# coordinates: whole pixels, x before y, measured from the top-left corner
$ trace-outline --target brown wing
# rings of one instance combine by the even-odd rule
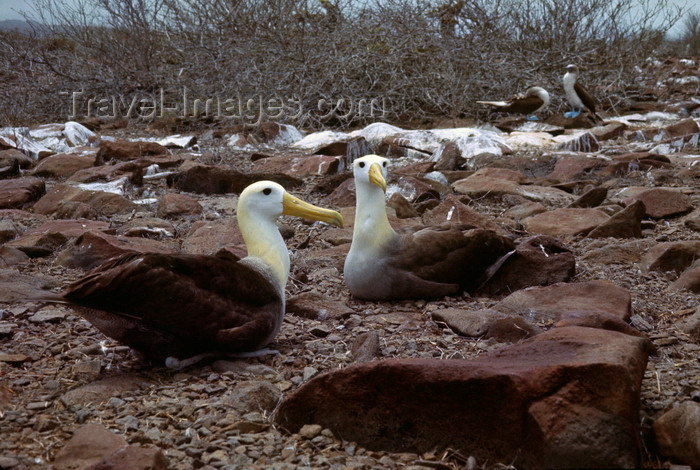
[[[596,104],[595,100],[591,94],[586,90],[586,88],[577,82],[574,85],[574,89],[577,94],[581,100],[585,107],[595,114],[596,112]]]
[[[526,96],[521,95],[514,97],[509,100],[510,104],[506,107],[500,108],[501,111],[511,113],[529,114],[537,110],[544,104],[543,100],[535,96]]]
[[[128,254],[109,261],[70,286],[64,296],[68,300],[81,306],[79,312],[106,334],[151,356],[161,358],[172,355],[180,357],[215,350],[230,352],[253,351],[263,346],[277,326],[283,313],[282,300],[275,286],[261,273],[227,255],[207,256],[200,255]]]
[[[445,224],[441,226],[424,228],[410,235],[402,237],[400,250],[394,258],[399,269],[407,271],[424,280],[446,284],[457,284],[463,289],[470,291],[478,287],[488,268],[503,255],[515,247],[512,241],[489,230],[479,229],[466,229],[462,226]]]

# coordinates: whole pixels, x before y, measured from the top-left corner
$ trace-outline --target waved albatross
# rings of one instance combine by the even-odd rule
[[[289,194],[279,184],[269,181],[259,181],[247,187],[240,195],[237,208],[238,223],[249,254],[242,260],[223,250],[215,255],[132,253],[113,258],[69,286],[62,296],[47,296],[40,300],[69,302],[77,312],[105,334],[139,351],[155,361],[165,360],[166,366],[178,369],[195,363],[208,356],[229,355],[236,357],[249,357],[271,352],[263,349],[279,332],[285,311],[285,288],[290,268],[290,256],[275,221],[282,213],[342,226],[344,220],[338,212],[311,205]]]
[[[479,287],[487,269],[515,247],[512,241],[489,230],[474,228],[457,224],[447,224],[409,229],[398,233],[389,225],[385,205],[386,177],[389,159],[374,155],[368,155],[354,160],[353,167],[356,189],[356,213],[351,247],[344,265],[344,278],[351,294],[357,298],[371,300],[429,299],[457,294],[462,290],[470,291]]]
[[[480,104],[485,104],[497,108],[497,111],[515,114],[524,114],[527,120],[535,121],[539,119],[533,113],[540,111],[547,107],[550,102],[549,94],[543,87],[532,87],[527,89],[525,94],[518,94],[511,97],[504,101],[476,101]]]
[[[585,87],[578,82],[578,78],[579,70],[577,66],[573,64],[566,65],[566,72],[562,80],[567,100],[572,107],[571,111],[565,113],[564,116],[568,118],[575,118],[579,116],[584,107],[590,111],[594,117],[601,121],[603,120],[596,112],[596,102],[592,95],[587,91]]]

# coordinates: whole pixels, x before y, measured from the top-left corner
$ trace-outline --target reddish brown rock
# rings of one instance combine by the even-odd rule
[[[642,191],[635,195],[625,199],[624,203],[628,205],[632,204],[635,200],[641,200],[644,204],[646,208],[646,215],[652,218],[657,219],[669,217],[687,212],[693,209],[692,202],[688,196],[676,190],[661,188],[650,188]]]
[[[589,233],[587,237],[594,238],[603,238],[607,237],[626,238],[642,238],[642,230],[641,223],[645,215],[646,211],[644,204],[641,200],[638,200],[612,216]]]
[[[146,165],[138,161],[129,161],[125,162],[119,162],[115,164],[96,166],[79,170],[71,175],[67,180],[79,183],[89,183],[101,181],[112,181],[126,176],[132,184],[141,185],[143,181],[143,172]]]
[[[249,185],[256,181],[267,179],[277,182],[289,190],[302,185],[302,180],[293,176],[276,173],[272,174],[263,173],[245,174],[231,168],[215,166],[193,165],[187,169],[168,177],[168,184],[182,191],[204,194],[217,194],[234,193],[238,194]]]
[[[42,197],[46,193],[45,184],[42,179],[31,177],[5,180],[0,180],[0,209],[15,208],[20,208],[30,204]]]
[[[577,155],[573,156],[566,156],[559,159],[557,161],[554,168],[548,177],[549,180],[555,182],[563,182],[581,178],[582,174],[601,166],[605,163],[599,159]]]
[[[256,161],[254,167],[255,171],[263,173],[282,174],[286,174],[301,178],[314,175],[326,175],[336,173],[339,171],[341,159],[338,157],[323,155],[306,155],[304,156],[292,155],[280,156],[261,159]]]
[[[225,246],[243,244],[244,241],[237,224],[234,220],[224,219],[212,221],[198,221],[193,224],[182,246],[184,252],[196,254],[213,254]]]
[[[575,275],[576,269],[575,257],[572,252],[556,239],[545,235],[538,235],[525,238],[517,245],[514,253],[507,257],[481,290],[492,295],[513,292],[526,287],[535,286],[542,286],[569,281]]]
[[[463,224],[475,227],[483,228],[500,231],[499,227],[489,219],[466,205],[456,196],[448,196],[434,208],[425,212],[422,217],[423,223],[427,225],[438,225],[446,223]]]
[[[155,142],[139,141],[129,141],[123,140],[111,141],[103,140],[99,145],[99,151],[97,157],[103,161],[108,161],[113,159],[123,161],[134,160],[146,155],[161,155],[167,153],[167,149],[161,145]]]
[[[116,397],[141,388],[148,385],[148,380],[144,377],[131,373],[125,373],[116,375],[78,386],[62,395],[60,399],[63,404],[70,409],[80,409],[91,404],[98,405],[107,401],[112,397]]]
[[[686,401],[660,416],[653,424],[653,428],[657,444],[662,455],[669,457],[693,468],[700,468],[700,404],[690,401]]]
[[[571,312],[603,312],[628,322],[632,312],[630,292],[609,281],[603,280],[595,280],[585,282],[573,283],[561,283],[543,287],[532,287],[520,290],[515,292],[499,302],[493,308],[504,313],[524,315],[526,318],[537,317],[556,319]]]
[[[575,152],[581,152],[590,153],[600,151],[600,145],[595,135],[589,132],[585,132],[580,134],[565,136],[561,136],[557,139],[559,143],[559,149],[567,150]]]
[[[139,206],[117,194],[100,191],[83,190],[66,184],[62,184],[54,187],[32,207],[36,213],[47,215],[55,215],[66,202],[74,202],[87,204],[100,214],[108,216],[112,216],[118,214],[127,214],[139,209]]]
[[[438,171],[449,170],[456,170],[460,168],[464,165],[465,161],[457,144],[453,141],[447,141],[439,147],[433,155],[433,159],[435,160],[434,169]]]
[[[61,450],[57,453],[53,463],[56,470],[81,470],[90,465],[96,464],[106,457],[110,456],[119,450],[128,446],[127,442],[121,437],[109,431],[103,425],[92,423],[88,423],[76,430],[70,440],[67,441]]]
[[[332,193],[325,198],[326,204],[333,205],[339,207],[350,207],[354,206],[356,201],[355,196],[355,183],[353,177],[340,183]]]
[[[407,218],[418,217],[419,214],[414,206],[399,192],[395,192],[391,196],[387,202],[387,207],[393,208],[396,213],[397,217],[402,218]]]
[[[49,177],[67,178],[80,170],[93,167],[96,161],[96,150],[93,155],[89,155],[72,153],[65,153],[53,155],[40,161],[34,169],[33,174],[38,176]]]
[[[191,215],[201,214],[203,209],[200,203],[195,199],[187,195],[172,193],[164,195],[160,200],[157,213],[159,217],[170,218]]]
[[[666,138],[674,138],[688,135],[693,134],[700,133],[700,127],[696,121],[692,118],[688,118],[678,122],[665,127],[663,131]]]
[[[158,241],[144,238],[113,236],[94,231],[90,231],[77,238],[74,245],[68,247],[60,253],[56,261],[59,264],[67,267],[87,269],[91,269],[103,263],[112,257],[129,252],[142,252],[173,253],[174,249]]]
[[[0,145],[0,167],[13,167],[25,169],[30,167],[33,163],[32,159],[21,151],[14,148],[7,149],[5,150],[1,150],[1,142]]]
[[[488,309],[475,311],[462,310],[453,308],[448,308],[433,312],[433,319],[439,322],[443,322],[455,332],[464,336],[475,337],[492,338],[500,342],[516,342],[528,337],[541,333],[541,329],[519,316],[510,316],[497,311]]]
[[[29,230],[19,237],[7,243],[7,246],[18,249],[32,257],[48,256],[69,241],[70,239],[78,237],[87,232],[93,230],[105,232],[111,231],[109,222],[85,220],[54,220],[47,222],[36,228]]]
[[[570,208],[591,208],[596,207],[602,204],[605,200],[607,196],[607,189],[603,187],[597,187],[591,189],[587,191],[583,194],[575,201],[567,206]]]
[[[503,213],[503,217],[509,217],[515,220],[519,221],[528,217],[545,212],[547,211],[546,207],[539,203],[526,200],[522,203],[512,207]]]
[[[614,139],[623,136],[625,131],[628,127],[624,123],[618,122],[613,122],[600,126],[595,127],[590,129],[591,134],[595,136],[598,141],[602,141]]]
[[[607,264],[628,264],[635,263],[641,260],[642,256],[650,246],[656,243],[652,240],[637,240],[618,244],[612,243],[607,243],[599,248],[595,248],[581,255],[581,259],[594,263]]]
[[[13,248],[5,245],[1,245],[0,248],[0,268],[3,268],[27,262],[30,258],[27,254],[17,248]]]
[[[649,249],[643,257],[641,261],[641,266],[643,270],[665,272],[671,271],[680,273],[692,265],[695,260],[700,259],[700,241],[690,241],[666,242],[657,244]]]
[[[672,283],[669,287],[670,290],[680,290],[684,289],[700,295],[700,265],[697,265],[684,271],[677,280]]]
[[[169,468],[168,461],[162,451],[156,447],[142,447],[139,444],[131,445],[119,450],[95,464],[84,468],[84,470],[165,470]]]
[[[684,223],[685,226],[697,232],[700,232],[700,208],[697,208],[685,218]]]
[[[639,394],[647,360],[648,342],[644,339],[610,331],[579,327],[557,328],[472,361],[451,360],[394,359],[360,364],[318,376],[285,397],[275,416],[276,422],[294,433],[304,424],[315,423],[332,430],[337,435],[371,449],[418,453],[452,448],[465,455],[478,455],[486,461],[506,461],[520,468],[567,468],[634,467],[639,465]]]
[[[300,317],[324,321],[329,320],[340,320],[348,317],[355,312],[346,305],[340,302],[336,301],[316,292],[305,292],[292,297],[287,300],[286,310],[288,314],[292,314]]]
[[[553,236],[572,235],[585,235],[602,223],[608,220],[608,216],[603,212],[599,210],[590,208],[561,208],[532,216],[522,220],[522,224],[527,231],[534,234],[541,234]]]

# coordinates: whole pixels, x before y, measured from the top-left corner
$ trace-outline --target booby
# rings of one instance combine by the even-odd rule
[[[356,215],[351,246],[344,265],[344,280],[351,294],[359,299],[376,300],[428,299],[457,294],[462,290],[470,291],[478,288],[487,269],[515,247],[512,241],[489,230],[477,229],[456,224],[447,224],[409,229],[398,234],[389,224],[385,205],[386,179],[389,160],[377,155],[368,155],[354,160],[353,167],[356,189]]]
[[[537,120],[538,118],[532,114],[539,111],[547,107],[550,102],[549,94],[543,87],[532,87],[527,89],[525,94],[517,94],[504,101],[477,101],[477,103],[489,105],[495,107],[501,112],[517,114],[524,114],[527,120]]]
[[[255,356],[274,338],[280,329],[285,311],[285,289],[290,269],[290,256],[276,224],[278,216],[285,214],[342,226],[344,220],[338,212],[314,206],[291,195],[279,184],[269,181],[259,181],[248,186],[240,195],[237,208],[238,223],[249,254],[241,259],[223,250],[215,255],[132,253],[113,258],[69,286],[62,296],[48,300],[68,302],[85,318],[106,335],[139,351],[155,361],[165,360],[167,367],[181,368],[213,355]]]
[[[567,100],[572,107],[571,111],[565,113],[564,116],[568,118],[576,118],[584,108],[588,109],[598,120],[603,120],[596,113],[596,105],[595,100],[592,96],[578,81],[579,68],[573,64],[566,65],[566,73],[563,78],[563,85]]]

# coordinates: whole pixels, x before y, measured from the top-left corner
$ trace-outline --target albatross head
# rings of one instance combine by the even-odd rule
[[[342,227],[343,221],[341,214],[335,211],[318,207],[308,203],[290,194],[280,185],[271,181],[259,181],[245,188],[239,197],[237,213],[239,218],[251,216],[260,220],[266,220],[274,222],[280,215],[292,215],[307,219],[320,221]]]
[[[387,186],[386,179],[389,159],[376,155],[371,154],[357,159],[353,163],[353,172],[356,185],[373,185],[381,188],[385,194]]]
[[[289,254],[283,239],[276,224],[277,218],[281,215],[292,215],[307,219],[320,221],[342,227],[343,221],[341,214],[335,211],[318,207],[308,203],[286,192],[282,186],[270,181],[259,181],[248,186],[240,195],[237,208],[238,223],[248,251],[248,258],[258,259],[272,271],[283,293],[290,267]],[[250,260],[254,264],[260,261]]]

